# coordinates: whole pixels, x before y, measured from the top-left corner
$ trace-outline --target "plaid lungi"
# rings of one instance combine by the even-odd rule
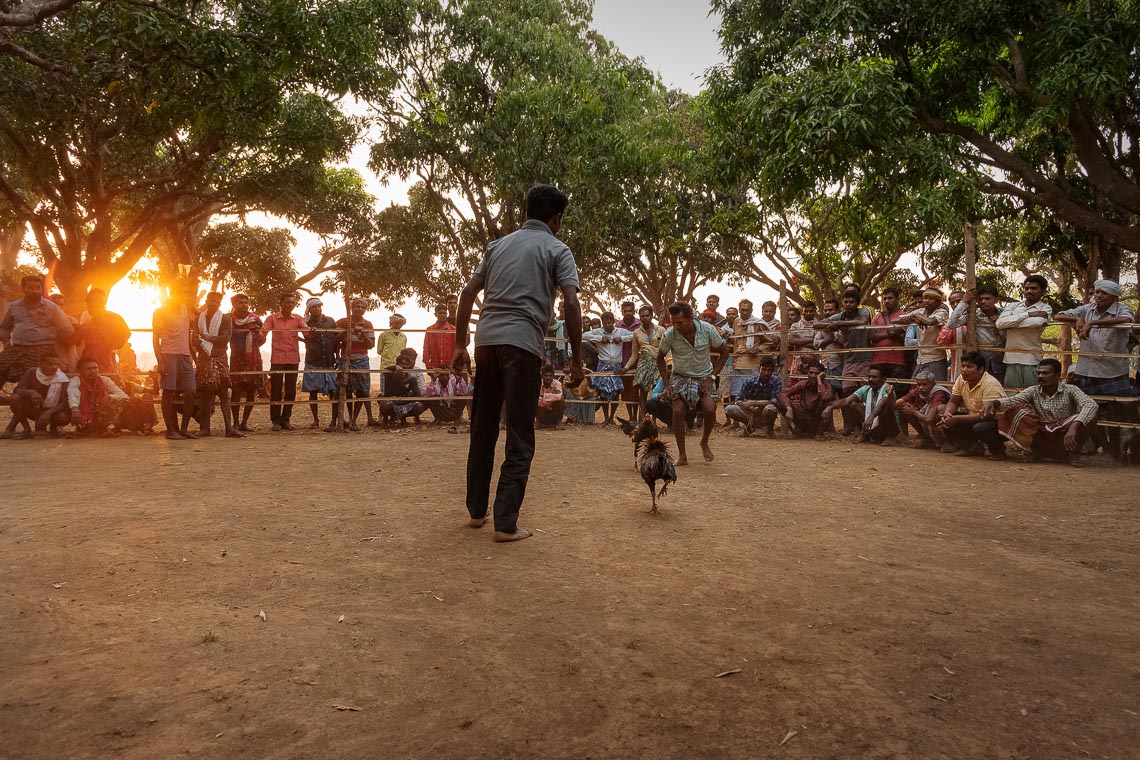
[[[1079,418],[1079,414],[1074,414],[1063,420],[1052,422],[1046,422],[1034,411],[1026,407],[1017,407],[1006,410],[999,415],[997,421],[1000,434],[1008,439],[1021,449],[1028,452],[1032,450],[1032,443],[1040,430],[1051,433],[1063,430]]]
[[[1111,378],[1103,378],[1074,375],[1078,387],[1088,395],[1117,396],[1131,397],[1133,392],[1129,376],[1125,374]],[[1097,404],[1106,404],[1111,402],[1098,400]]]
[[[711,395],[713,387],[713,378],[697,378],[684,376],[674,373],[670,375],[669,388],[674,396],[683,400],[688,410],[696,410],[702,398]]]

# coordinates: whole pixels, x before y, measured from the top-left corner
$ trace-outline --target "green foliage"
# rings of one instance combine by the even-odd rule
[[[0,210],[29,224],[46,263],[54,265],[64,293],[79,291],[94,283],[107,288],[133,268],[161,235],[171,238],[170,255],[187,262],[189,230],[217,213],[264,209],[323,232],[338,229],[344,205],[360,198],[349,177],[327,167],[346,158],[364,122],[339,110],[339,99],[352,91],[383,103],[394,81],[384,59],[405,33],[406,6],[397,0],[327,0],[315,4],[261,0],[81,3],[50,20],[16,33],[12,40],[28,55],[0,54]]]
[[[267,228],[236,223],[226,223],[210,227],[198,243],[199,265],[202,275],[211,282],[211,290],[223,288],[249,294],[254,310],[269,311],[279,305],[280,294],[295,291],[297,275],[292,258],[292,248],[296,241],[288,230],[281,228]]]
[[[711,78],[711,97],[723,123],[732,125],[742,137],[730,168],[753,176],[763,198],[782,208],[809,201],[842,185],[878,208],[898,208],[906,201],[923,228],[943,231],[943,239],[957,239],[961,221],[1015,216],[1033,208],[1077,234],[1085,251],[1097,240],[1099,270],[1115,277],[1126,258],[1119,251],[1140,249],[1140,162],[1135,151],[1140,137],[1140,79],[1137,75],[1140,15],[1132,2],[1060,3],[1031,0],[955,3],[887,0],[795,0],[779,3],[750,0],[714,0],[713,7],[724,15],[721,37],[730,61]]]

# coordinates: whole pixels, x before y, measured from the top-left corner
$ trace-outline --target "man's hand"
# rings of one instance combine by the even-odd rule
[[[451,367],[458,374],[470,369],[471,365],[471,358],[466,346],[461,346],[457,345],[453,352]]]
[[[977,292],[976,288],[970,288],[965,291],[963,297],[963,301],[968,304],[972,303],[976,299]]]
[[[1028,312],[1027,316],[1033,318],[1048,318],[1051,316],[1048,312],[1041,310],[1036,310]]]
[[[583,364],[580,359],[571,359],[569,365],[567,378],[570,385],[576,386],[580,384],[585,376],[585,372]]]
[[[867,434],[871,432],[873,424],[873,420],[868,420],[863,423],[862,428],[863,432]]]
[[[1092,326],[1086,323],[1082,320],[1078,320],[1075,326],[1079,338],[1083,340],[1089,339],[1091,332]]]
[[[952,427],[955,423],[954,415],[946,413],[943,413],[939,420],[939,427],[943,428],[947,428]]]
[[[1077,450],[1078,446],[1078,437],[1077,424],[1075,423],[1069,426],[1064,438],[1064,445],[1066,450],[1072,452]]]
[[[997,401],[991,400],[984,405],[981,412],[981,416],[984,418],[989,418],[995,416],[997,409]]]

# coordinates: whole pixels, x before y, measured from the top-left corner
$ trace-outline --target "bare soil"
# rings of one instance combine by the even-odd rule
[[[1140,756],[1140,518],[1137,470],[967,461],[914,449],[713,436],[717,460],[685,467],[655,517],[626,439],[612,429],[542,430],[522,522],[536,537],[516,544],[494,545],[490,531],[464,528],[465,436],[421,428],[346,436],[304,432],[172,443],[159,437],[0,443],[0,758],[634,758],[1132,758]]]

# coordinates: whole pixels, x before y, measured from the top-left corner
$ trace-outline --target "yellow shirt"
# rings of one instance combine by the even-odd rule
[[[957,379],[952,388],[952,396],[961,398],[968,412],[972,414],[979,414],[986,402],[993,400],[999,400],[1005,398],[1005,393],[1002,384],[988,372],[984,372],[978,383],[972,389],[962,375]]]

